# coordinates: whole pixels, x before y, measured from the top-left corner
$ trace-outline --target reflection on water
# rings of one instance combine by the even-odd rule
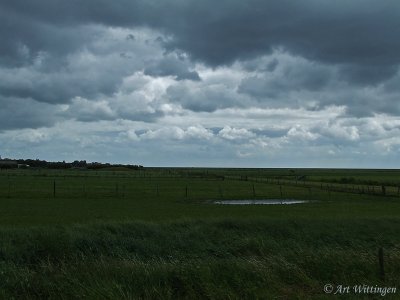
[[[284,199],[268,199],[266,200],[226,200],[216,201],[212,202],[215,204],[234,205],[274,205],[293,204],[300,204],[310,202],[309,200],[304,200]]]

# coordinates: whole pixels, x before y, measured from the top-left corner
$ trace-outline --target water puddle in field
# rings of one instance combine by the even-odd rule
[[[266,200],[226,200],[216,201],[212,202],[215,204],[232,205],[283,205],[288,204],[286,205],[293,204],[301,204],[310,202],[309,200],[305,200],[285,199],[268,199]]]

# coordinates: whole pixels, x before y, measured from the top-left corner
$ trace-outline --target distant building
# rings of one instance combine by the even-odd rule
[[[17,164],[17,167],[20,169],[26,169],[30,167],[30,165],[26,164]]]

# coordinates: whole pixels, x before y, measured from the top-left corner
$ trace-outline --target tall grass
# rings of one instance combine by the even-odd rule
[[[290,299],[320,299],[324,297],[323,285],[327,283],[349,285],[354,284],[393,285],[399,284],[400,256],[400,221],[396,219],[387,219],[379,221],[363,220],[325,222],[321,220],[308,221],[238,220],[227,219],[218,221],[190,221],[159,224],[138,222],[106,223],[87,225],[61,226],[55,228],[41,227],[26,229],[0,229],[0,296],[5,299],[19,298],[26,299],[74,299],[78,298],[97,299],[229,299],[247,299],[280,297]],[[385,248],[386,282],[382,282],[379,276],[377,253],[379,247]]]

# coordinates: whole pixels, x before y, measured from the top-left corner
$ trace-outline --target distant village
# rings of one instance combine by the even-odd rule
[[[0,155],[0,169],[22,169],[37,168],[60,169],[98,169],[114,167],[122,167],[135,170],[143,169],[143,166],[139,165],[121,164],[115,164],[95,162],[91,162],[87,163],[85,160],[69,162],[61,161],[63,162],[50,162],[45,160],[33,159],[16,159],[2,158]]]

